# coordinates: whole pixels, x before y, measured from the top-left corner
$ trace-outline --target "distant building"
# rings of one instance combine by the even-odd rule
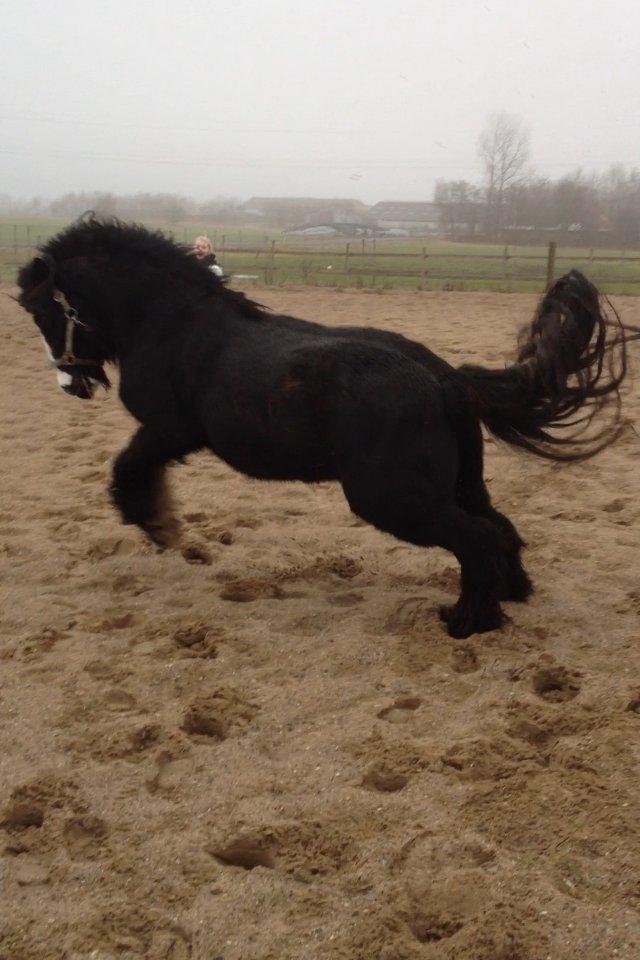
[[[335,223],[344,224],[366,224],[368,207],[360,201],[351,199],[300,198],[278,197],[253,197],[243,204],[244,215],[248,220],[282,228],[299,228],[330,225]]]
[[[441,212],[437,204],[430,202],[380,202],[369,209],[369,219],[373,220],[378,230],[393,235],[437,235],[440,231]]]
[[[375,229],[371,226],[365,225],[361,223],[343,223],[338,221],[330,223],[318,223],[297,225],[294,227],[286,228],[283,232],[289,236],[326,236],[352,238],[361,238],[375,235]]]

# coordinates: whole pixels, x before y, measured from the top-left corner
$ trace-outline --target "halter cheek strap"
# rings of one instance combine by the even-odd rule
[[[69,303],[63,292],[57,289],[53,293],[53,300],[61,305],[66,319],[65,340],[63,355],[51,361],[52,365],[58,368],[65,366],[101,366],[104,361],[76,357],[73,351],[73,336],[75,327],[90,328],[79,319],[77,311]]]

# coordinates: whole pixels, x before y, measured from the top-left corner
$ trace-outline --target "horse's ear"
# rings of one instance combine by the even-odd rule
[[[94,210],[90,209],[80,214],[75,222],[79,225],[94,225],[97,221],[96,215]]]
[[[49,284],[52,284],[55,276],[55,264],[52,259],[47,254],[36,256],[21,269],[18,276],[18,283],[25,294],[32,295],[38,293]]]

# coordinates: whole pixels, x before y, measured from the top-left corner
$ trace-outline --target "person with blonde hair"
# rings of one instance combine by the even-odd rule
[[[223,276],[223,272],[217,262],[211,241],[207,236],[202,235],[197,237],[194,243],[193,252],[195,256],[201,264],[211,270],[215,275],[219,277]]]

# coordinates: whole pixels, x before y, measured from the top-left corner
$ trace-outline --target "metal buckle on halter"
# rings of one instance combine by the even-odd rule
[[[76,324],[84,326],[79,320],[77,311],[69,303],[66,297],[62,291],[56,289],[53,294],[53,300],[62,306],[66,318]]]
[[[91,360],[87,358],[77,358],[73,352],[73,328],[77,326],[89,329],[88,325],[84,323],[79,319],[77,311],[71,306],[63,292],[56,288],[53,292],[53,300],[61,305],[67,322],[65,333],[65,343],[64,350],[61,356],[53,361],[53,365],[58,368],[62,366],[87,366],[100,365],[99,361]]]

